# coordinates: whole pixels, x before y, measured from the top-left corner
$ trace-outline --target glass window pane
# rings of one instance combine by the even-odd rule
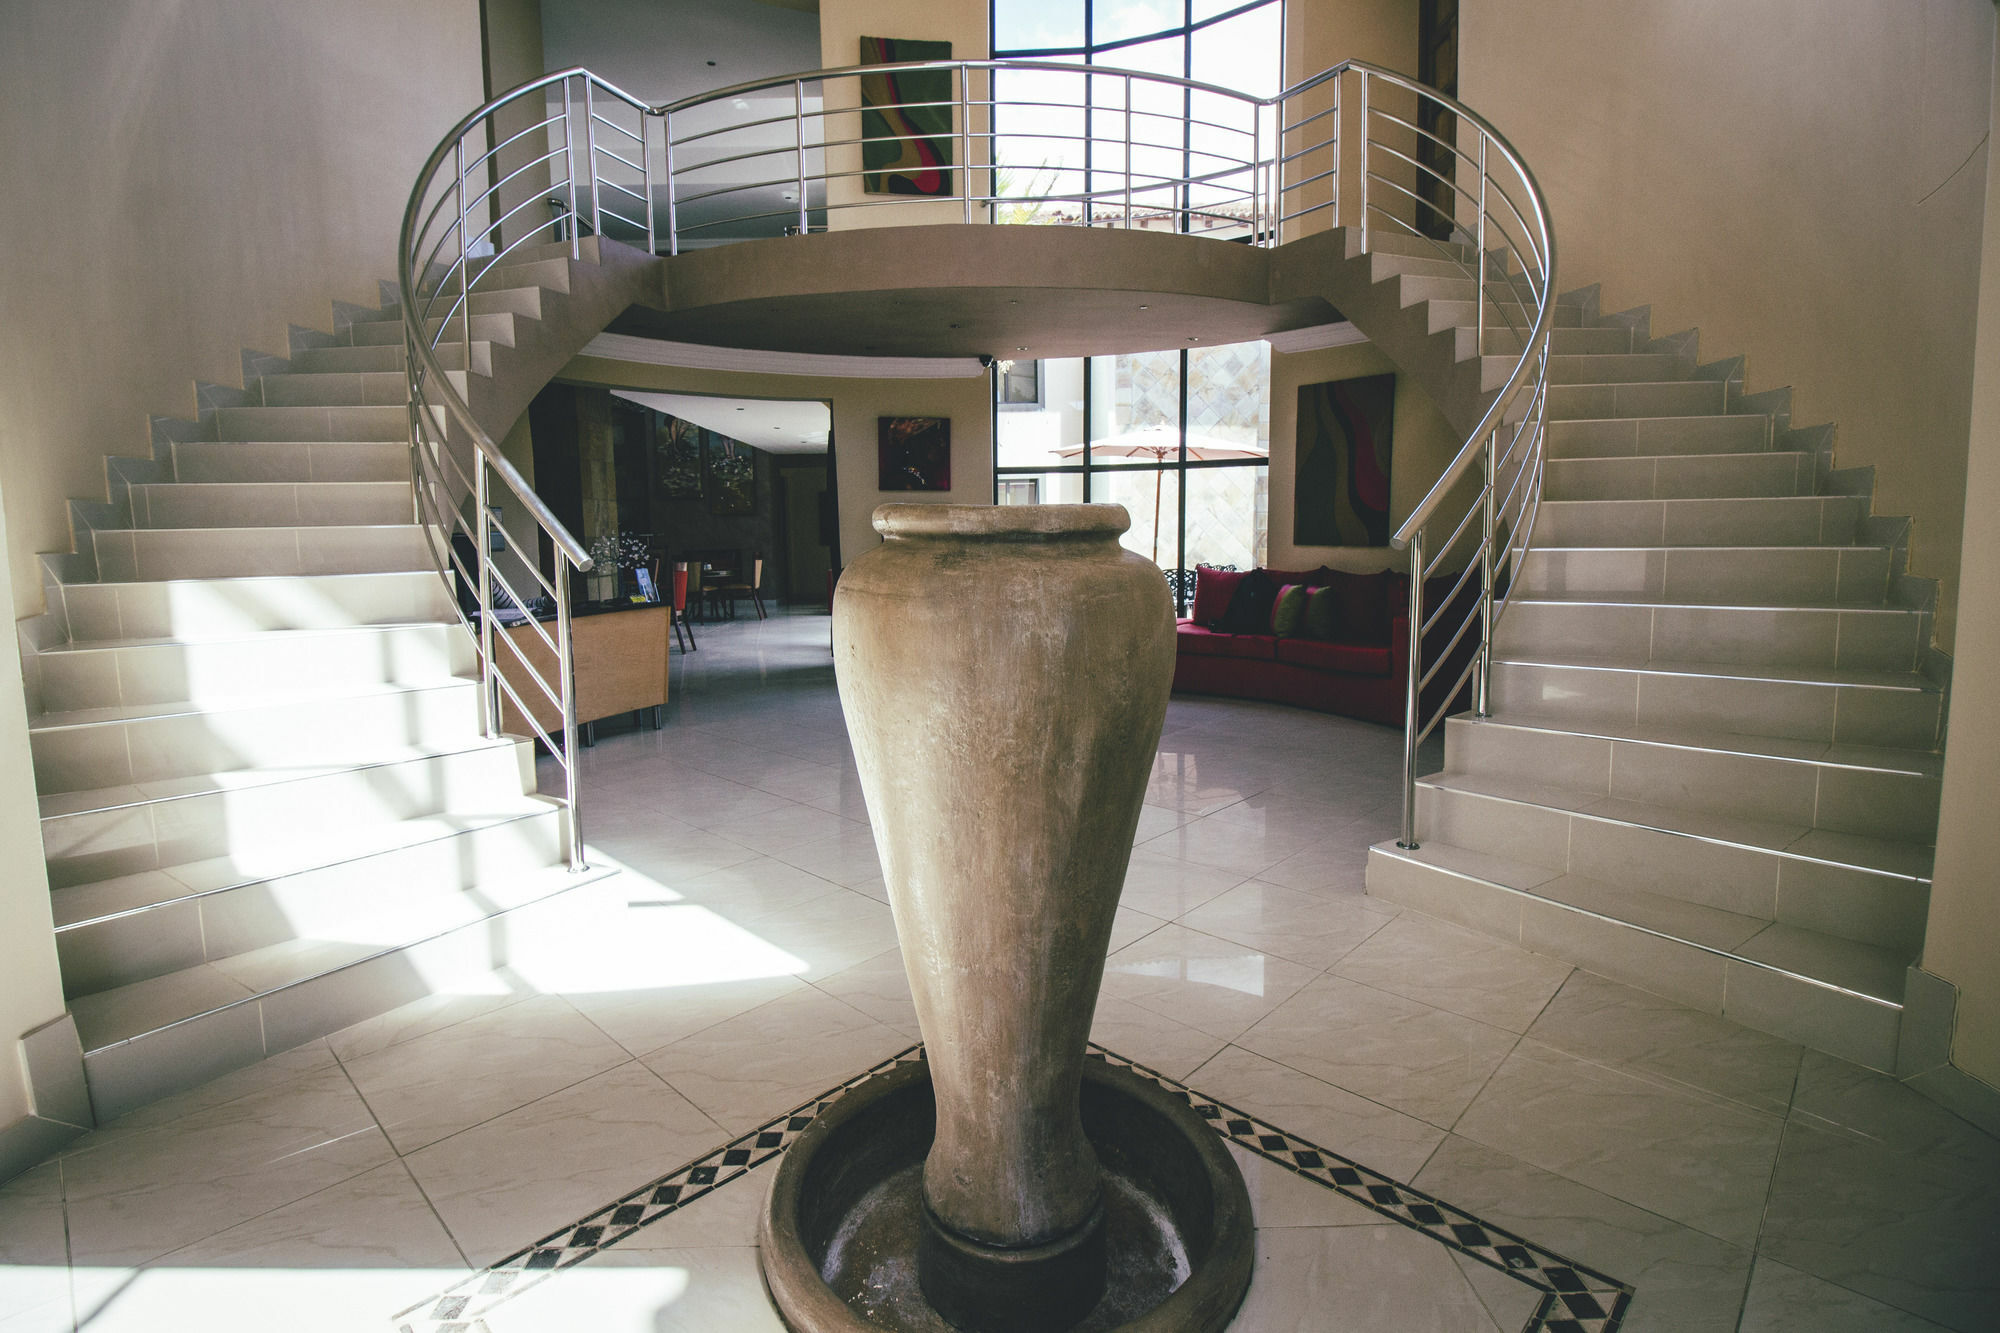
[[[1021,363],[1001,362],[1003,399],[997,412],[996,445],[999,468],[1081,465],[1083,449],[1083,420],[1082,359],[1071,358]],[[1025,369],[1039,364],[1034,397],[1027,392]],[[1004,401],[1006,395],[1017,399],[1013,402]]]
[[[1274,2],[1229,19],[1193,31],[1190,58],[1193,79],[1265,98],[1280,91],[1282,72],[1282,7]]]
[[[1019,50],[1043,50],[1055,48],[1081,48],[1085,43],[1085,0],[996,0],[993,12],[993,46],[996,54]]]
[[[1189,349],[1188,358],[1188,433],[1191,458],[1228,456],[1220,450],[1238,450],[1268,457],[1270,422],[1270,344],[1260,341]]]
[[[1000,504],[1071,504],[1084,502],[1082,473],[1017,473],[1004,471],[999,474],[998,498]]]
[[[1211,468],[1190,468],[1187,473],[1186,557],[1188,564],[1233,565],[1242,570],[1265,564],[1268,555],[1268,466],[1248,465]]]
[[[997,107],[994,148],[998,168],[995,192],[1002,197],[998,220],[1004,223],[1075,221],[1081,209],[1077,199],[1086,189],[1085,111],[1086,75],[1047,71],[1015,71],[996,73],[994,84]]]
[[[1144,556],[1167,570],[1179,566],[1178,519],[1178,468],[1120,468],[1092,473],[1092,501],[1124,505],[1131,517],[1131,526],[1121,539],[1123,547]]]
[[[1093,358],[1091,376],[1092,463],[1096,466],[1177,461],[1179,448],[1180,396],[1180,353],[1171,350]]]
[[[1093,5],[1092,26],[1092,41],[1100,46],[1106,43],[1185,27],[1187,20],[1185,0],[1099,0]]]

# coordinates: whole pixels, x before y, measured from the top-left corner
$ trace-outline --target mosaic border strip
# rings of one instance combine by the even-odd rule
[[[1542,1293],[1541,1302],[1520,1333],[1618,1333],[1635,1288],[1332,1151],[1283,1130],[1092,1043],[1089,1055],[1142,1077],[1184,1100],[1228,1141]],[[922,1059],[921,1042],[754,1129],[393,1316],[397,1333],[485,1333],[484,1316],[496,1307],[742,1177],[785,1150],[833,1101],[865,1082]]]

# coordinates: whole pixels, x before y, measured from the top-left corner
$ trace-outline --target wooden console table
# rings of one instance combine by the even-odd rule
[[[653,728],[659,728],[668,693],[671,628],[670,607],[662,603],[579,608],[572,615],[572,653],[580,743],[594,744],[594,721],[622,713],[646,711]],[[560,710],[519,669],[520,662],[506,647],[495,644],[496,660],[504,671],[513,666],[511,682],[535,720],[553,737],[560,737]],[[553,684],[556,680],[555,658],[532,627],[521,624],[497,629],[506,634],[536,671]],[[502,691],[502,729],[521,736],[534,734],[511,699]],[[542,628],[553,638],[553,619],[542,621]]]

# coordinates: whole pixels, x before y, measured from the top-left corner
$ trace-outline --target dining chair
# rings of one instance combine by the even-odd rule
[[[691,575],[689,562],[676,562],[673,567],[669,592],[669,607],[670,619],[675,631],[677,642],[681,643],[683,652],[698,650],[687,614]]]
[[[738,580],[717,585],[713,590],[716,597],[728,605],[730,617],[734,617],[736,599],[747,597],[752,600],[760,620],[767,618],[767,613],[761,598],[761,588],[763,557],[757,556],[751,562],[751,578],[746,582]]]

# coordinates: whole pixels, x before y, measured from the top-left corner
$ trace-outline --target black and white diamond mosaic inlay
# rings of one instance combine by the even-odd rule
[[[1633,1288],[1321,1146],[1287,1132],[1093,1044],[1089,1055],[1142,1076],[1183,1099],[1229,1141],[1540,1292],[1540,1301],[1521,1333],[1617,1333],[1632,1298]],[[743,1177],[784,1150],[833,1101],[864,1082],[923,1059],[920,1043],[527,1247],[393,1317],[398,1333],[486,1333],[485,1315],[503,1303]]]

